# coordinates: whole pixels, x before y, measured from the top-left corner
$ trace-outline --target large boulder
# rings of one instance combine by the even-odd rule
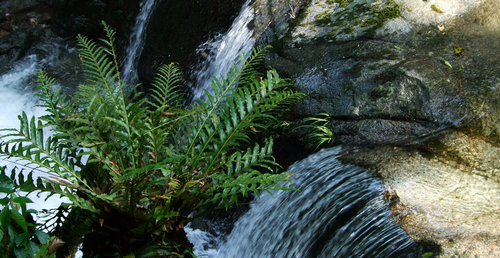
[[[388,188],[387,200],[392,200],[395,217],[415,240],[441,246],[440,257],[500,257],[498,209],[500,186],[499,162],[500,148],[500,112],[499,99],[500,50],[498,39],[500,32],[500,2],[493,0],[459,0],[455,1],[435,0],[313,0],[309,1],[292,1],[276,7],[264,0],[257,14],[267,9],[273,16],[267,19],[269,25],[255,34],[261,44],[273,44],[275,50],[269,57],[268,64],[276,68],[280,73],[292,78],[295,87],[309,96],[297,105],[294,112],[298,119],[320,113],[329,113],[328,128],[333,132],[337,143],[359,146],[353,149],[353,153],[345,156],[343,160],[377,170]]]
[[[29,49],[45,40],[51,33],[48,29],[51,18],[51,13],[49,10],[49,6],[45,1],[29,0],[27,1],[5,1],[0,4],[0,73],[7,71],[14,61],[16,61],[23,57]]]
[[[297,88],[311,97],[297,106],[297,115],[304,117],[327,111],[333,119],[330,128],[337,134],[339,142],[363,144],[376,142],[393,143],[420,139],[443,129],[464,124],[479,115],[477,100],[482,94],[474,94],[479,90],[484,91],[484,81],[495,79],[499,71],[495,64],[497,55],[484,52],[484,45],[493,42],[494,36],[486,28],[466,34],[463,30],[476,30],[472,21],[463,26],[456,23],[472,18],[463,17],[459,20],[453,18],[477,6],[482,1],[473,1],[467,4],[458,1],[453,15],[447,15],[448,9],[436,9],[437,4],[404,1],[399,4],[392,1],[312,1],[309,6],[301,11],[302,20],[284,36],[279,39],[281,48],[271,58],[270,64],[293,79]],[[414,18],[414,13],[424,12],[425,6],[430,15],[419,15],[420,19]],[[490,128],[488,134],[498,134],[498,128]],[[495,69],[484,69],[487,61]],[[476,39],[476,33],[481,33],[481,42]],[[432,24],[430,20],[439,22]]]

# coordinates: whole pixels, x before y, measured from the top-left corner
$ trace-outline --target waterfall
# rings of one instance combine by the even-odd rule
[[[252,205],[249,211],[237,221],[233,230],[218,247],[203,252],[209,257],[398,257],[408,256],[415,244],[408,236],[394,221],[382,196],[383,184],[368,172],[358,167],[342,164],[337,158],[341,148],[332,148],[313,155],[291,166],[288,171],[294,173],[292,185],[301,191],[277,192],[272,195],[265,193]],[[194,94],[196,99],[203,98],[203,89],[211,90],[210,82],[213,77],[226,74],[234,63],[238,63],[240,53],[249,53],[254,44],[253,33],[247,26],[255,16],[248,0],[226,35],[204,45],[213,50],[213,54],[209,55],[204,69],[196,74],[199,87]],[[39,68],[44,68],[44,62],[50,63],[33,54],[21,59],[8,73],[0,76],[0,100],[4,105],[0,115],[0,128],[18,127],[17,117],[24,109],[29,116],[34,115],[38,117],[44,113],[43,109],[35,107],[36,99],[31,88],[32,79]],[[137,76],[136,66],[143,42],[145,29],[155,0],[146,0],[141,5],[141,10],[131,36],[127,61],[124,67],[127,83]],[[214,237],[202,231],[188,229],[190,239],[201,248],[204,242],[212,241]],[[34,201],[46,208],[49,204],[41,199]],[[56,208],[61,200],[54,200]]]
[[[211,82],[213,78],[221,76],[225,77],[232,67],[240,62],[240,54],[249,54],[255,42],[253,35],[253,30],[249,28],[249,24],[254,18],[254,11],[250,4],[251,0],[247,0],[237,17],[226,34],[218,37],[203,44],[197,50],[198,53],[209,53],[204,56],[205,62],[195,69],[196,71],[194,75],[196,85],[193,89],[193,100],[205,99],[204,89],[213,93]]]
[[[300,191],[276,192],[272,195],[265,193],[251,205],[250,210],[238,220],[226,241],[220,245],[215,255],[213,249],[203,253],[210,257],[228,258],[235,257],[323,257],[327,258],[332,257],[413,257],[415,244],[391,217],[391,212],[383,197],[383,183],[368,172],[359,167],[343,164],[337,159],[341,148],[337,147],[321,151],[291,166],[288,171],[295,174],[291,179],[295,188]]]
[[[58,69],[61,74],[69,74],[74,75],[74,71],[68,71],[73,68],[69,63],[65,62],[66,57],[73,53],[75,59],[77,59],[74,48],[67,48],[56,40],[49,44],[40,45],[35,49],[31,49],[27,55],[13,64],[10,70],[0,76],[0,101],[3,105],[0,114],[0,128],[19,128],[19,122],[18,117],[24,110],[29,118],[33,116],[38,118],[46,114],[45,109],[37,106],[38,99],[35,95],[35,81],[38,70],[41,69],[47,70]],[[57,195],[45,200],[47,194],[43,193],[38,196],[34,193],[29,196],[34,202],[27,205],[37,210],[57,208],[62,201],[70,202],[66,198],[60,199]],[[17,161],[0,159],[0,166],[7,166],[7,175],[16,164],[20,170],[26,162],[19,160]],[[35,176],[46,176],[39,168],[33,172]],[[47,136],[51,134],[47,129],[43,134]],[[26,167],[24,173],[30,172]],[[8,133],[6,132],[0,132],[2,134]],[[63,66],[66,70],[61,69]]]
[[[126,58],[123,67],[123,72],[125,83],[131,85],[135,83],[138,75],[137,70],[139,59],[142,53],[142,47],[143,49],[146,34],[145,32],[156,0],[143,0],[140,5],[140,10],[138,15],[136,18],[136,22],[132,31],[131,35],[129,39],[129,43],[128,47],[126,51]]]
[[[384,184],[370,173],[359,167],[343,164],[337,159],[341,148],[332,148],[313,155],[289,168],[289,172],[297,174],[292,177],[293,185],[298,191],[287,192],[265,193],[251,205],[251,209],[237,221],[231,233],[222,241],[220,236],[214,236],[207,232],[187,227],[188,238],[195,246],[195,254],[199,256],[217,258],[246,257],[382,257],[409,257],[413,255],[415,244],[391,217],[391,212],[383,197]],[[249,4],[248,0],[226,34],[203,44],[198,48],[198,53],[204,55],[205,61],[194,75],[197,86],[193,88],[194,101],[205,98],[204,90],[213,92],[211,82],[214,77],[225,76],[235,63],[239,62],[239,53],[249,53],[255,42],[249,24],[254,18],[253,8]]]
[[[33,107],[34,98],[32,94],[26,94],[25,90],[29,84],[28,81],[36,76],[37,66],[37,58],[35,54],[27,56],[18,62],[17,62],[9,72],[0,76],[0,102],[4,104],[2,108],[2,112],[0,114],[0,128],[15,128],[19,126],[19,122],[17,117],[24,109],[29,114],[37,113],[41,112]]]

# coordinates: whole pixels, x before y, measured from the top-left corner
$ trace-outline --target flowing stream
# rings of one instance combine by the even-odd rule
[[[250,53],[255,42],[253,35],[253,30],[249,28],[249,24],[254,18],[254,9],[250,4],[251,0],[247,0],[243,6],[239,14],[234,21],[227,33],[206,42],[199,47],[197,51],[200,53],[209,53],[204,56],[205,61],[196,68],[194,74],[196,85],[193,89],[193,100],[201,99],[205,99],[205,94],[204,89],[213,94],[212,81],[215,77],[219,79],[225,79],[227,74],[235,64],[240,64],[240,54],[246,55]]]
[[[122,71],[124,75],[124,79],[127,84],[131,85],[135,83],[138,75],[137,70],[139,59],[142,53],[143,48],[146,35],[145,31],[146,31],[149,20],[155,5],[155,0],[143,0],[140,5],[140,10],[138,15],[136,18],[136,22],[132,31],[131,35],[129,39],[129,44],[126,51],[127,55],[124,63]]]
[[[289,168],[290,172],[298,174],[291,179],[300,191],[274,193],[272,196],[266,193],[252,205],[250,211],[238,219],[231,233],[227,236],[215,236],[200,230],[187,227],[188,237],[195,246],[197,256],[217,258],[246,257],[362,257],[411,257],[415,244],[391,217],[391,212],[383,198],[383,183],[362,168],[343,164],[336,159],[341,148],[337,147],[315,154]],[[239,62],[239,53],[249,54],[255,42],[249,24],[254,17],[253,9],[247,1],[227,33],[203,44],[199,48],[199,53],[210,53],[205,56],[206,61],[198,67],[195,77],[198,86],[193,90],[194,100],[205,98],[204,90],[213,92],[211,82],[214,77],[223,79],[235,63]]]
[[[291,179],[295,188],[300,191],[276,192],[272,195],[265,193],[251,205],[250,210],[237,221],[232,231],[222,243],[214,249],[207,248],[197,251],[199,256],[228,258],[237,257],[309,257],[313,258],[326,257],[413,257],[415,243],[395,222],[383,196],[384,187],[382,182],[360,167],[343,164],[337,159],[341,146],[323,150],[289,167],[288,171],[295,174]],[[203,241],[209,239],[199,231],[193,230],[190,237],[196,241]],[[204,246],[197,242],[198,248]]]
[[[24,110],[29,118],[33,116],[39,117],[45,114],[44,108],[38,107],[38,99],[35,95],[36,76],[39,69],[48,70],[58,69],[60,74],[74,74],[74,71],[62,71],[63,67],[72,69],[68,63],[63,63],[63,60],[67,61],[67,57],[71,55],[76,59],[75,49],[64,45],[56,39],[52,43],[40,45],[36,48],[29,51],[25,57],[13,63],[10,70],[4,74],[0,75],[0,101],[3,105],[0,114],[0,128],[19,128],[19,122],[18,117]],[[44,201],[46,195],[42,194],[38,198],[34,193],[29,196],[35,202],[28,205],[36,210],[45,209],[57,208],[64,199],[54,196]],[[0,159],[0,166],[6,166],[8,175],[14,166],[24,169],[27,174],[30,171],[23,161],[7,160]],[[42,170],[34,170],[34,176],[45,176]],[[68,82],[68,78],[60,79]],[[49,131],[45,131],[44,135],[48,135]],[[5,134],[8,132],[0,132],[0,134]]]
[[[188,228],[189,238],[197,247],[196,254],[208,257],[335,257],[407,257],[416,245],[393,219],[382,194],[384,188],[382,182],[366,171],[358,167],[342,164],[337,158],[341,147],[321,151],[290,167],[289,171],[296,174],[292,177],[293,185],[300,191],[277,192],[272,195],[264,193],[236,223],[231,233],[214,244],[206,245],[215,238],[207,233],[196,229]],[[32,53],[16,63],[8,73],[0,76],[0,100],[4,105],[0,114],[0,128],[18,127],[17,116],[24,110],[30,115],[42,116],[44,110],[35,106],[37,100],[34,96],[33,81],[37,71],[51,62]],[[252,33],[248,25],[254,17],[253,12],[248,0],[228,32],[217,40],[206,43],[203,47],[209,46],[212,51],[203,65],[203,69],[196,74],[199,86],[194,93],[196,99],[203,98],[203,89],[211,90],[210,82],[214,76],[226,74],[239,59],[239,53],[249,53],[254,44]],[[127,78],[133,81],[144,38],[144,33],[150,13],[154,8],[154,0],[144,0],[130,42],[127,63],[124,67],[124,71],[132,71]],[[66,55],[76,55],[68,49]],[[61,53],[51,55],[56,60]],[[61,200],[55,200],[53,205],[57,205]],[[50,204],[39,201],[45,207]],[[0,160],[0,165],[9,165],[4,162]]]

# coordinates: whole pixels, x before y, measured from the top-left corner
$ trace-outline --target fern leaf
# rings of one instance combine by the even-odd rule
[[[212,114],[216,114],[219,108],[223,106],[224,102],[230,94],[233,89],[238,83],[239,80],[243,77],[250,76],[255,73],[250,69],[254,66],[253,61],[260,59],[257,56],[263,55],[263,51],[257,51],[243,64],[243,68],[241,70],[236,66],[229,72],[226,80],[223,80],[223,83],[216,79],[213,82],[213,87],[216,87],[218,89],[214,89],[214,93],[213,98],[209,98],[209,102],[202,101],[201,108],[197,107],[200,112],[204,113],[203,118],[199,122],[198,126],[199,130],[194,130],[191,139],[190,144],[187,148],[187,153],[193,153],[193,148],[199,143],[195,140],[200,137],[204,130],[206,124],[210,124],[210,119]],[[208,109],[203,108],[208,106]]]
[[[160,67],[152,84],[153,89],[150,91],[152,92],[151,97],[155,100],[148,102],[158,110],[160,109],[181,107],[184,103],[184,95],[181,89],[182,75],[181,71],[179,67],[173,63],[168,64],[170,65],[164,65]]]
[[[20,158],[28,162],[28,165],[33,164],[37,168],[44,168],[58,176],[71,181],[79,179],[77,170],[79,169],[71,162],[73,154],[66,148],[67,146],[58,144],[57,139],[48,137],[46,142],[50,142],[50,144],[43,144],[43,134],[40,133],[41,124],[37,124],[33,116],[29,122],[24,111],[20,117],[20,129],[10,129],[13,133],[6,135],[0,136],[0,140],[10,137],[6,141],[2,143],[3,147],[0,148],[0,155],[3,156]],[[79,182],[88,187],[84,181]],[[11,148],[8,144],[13,144]]]

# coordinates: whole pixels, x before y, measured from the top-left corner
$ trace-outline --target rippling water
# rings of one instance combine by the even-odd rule
[[[24,110],[28,117],[39,117],[46,114],[45,110],[37,105],[39,100],[35,95],[37,91],[35,86],[37,73],[40,69],[47,70],[59,69],[58,73],[54,76],[59,76],[61,80],[68,82],[70,78],[61,78],[67,75],[75,74],[74,68],[68,63],[60,62],[65,59],[74,54],[75,49],[66,47],[59,42],[55,42],[51,44],[41,45],[30,51],[30,54],[19,60],[12,65],[10,70],[0,76],[0,103],[2,103],[2,108],[0,112],[0,128],[19,128],[19,122],[18,117]],[[64,200],[54,196],[45,201],[43,193],[39,198],[34,193],[29,196],[35,202],[29,206],[38,210],[56,208]],[[29,173],[31,169],[25,166],[23,161],[10,159],[8,160],[0,159],[0,166],[7,166],[8,173],[16,166],[25,170],[24,173]],[[45,176],[42,170],[34,170],[34,176]],[[45,131],[45,135],[48,135],[49,131]],[[0,132],[0,134],[4,134],[8,132]]]
[[[414,257],[415,243],[400,227],[391,216],[391,212],[383,197],[384,184],[369,172],[359,167],[342,164],[337,158],[341,148],[336,147],[321,151],[291,166],[288,171],[297,174],[291,178],[294,183],[291,185],[300,191],[277,192],[272,195],[265,193],[252,205],[249,211],[237,221],[234,228],[225,241],[215,248],[206,248],[197,242],[198,255],[204,255],[208,257],[312,257]],[[197,231],[190,238],[195,242],[214,238]]]
[[[250,53],[255,42],[253,35],[253,31],[249,26],[250,22],[254,19],[254,9],[250,4],[251,0],[247,0],[227,33],[213,40],[207,42],[201,45],[198,50],[200,52],[208,52],[209,54],[205,56],[206,61],[197,68],[194,76],[196,81],[196,85],[193,89],[194,100],[206,98],[204,90],[213,93],[212,85],[211,83],[214,77],[220,78],[224,78],[233,66],[240,63],[240,54],[246,54]]]

